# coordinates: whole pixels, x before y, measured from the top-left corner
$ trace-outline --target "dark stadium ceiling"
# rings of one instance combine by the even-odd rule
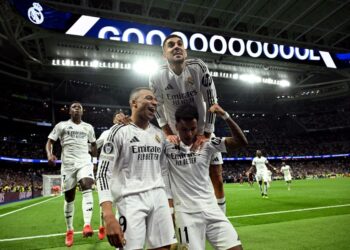
[[[325,50],[332,52],[350,52],[350,0],[344,0],[196,0],[181,1],[175,0],[148,1],[143,0],[47,0],[39,2],[53,8],[74,13],[135,22],[158,26],[176,28],[180,27],[186,31],[237,37],[245,39],[255,39],[260,41],[304,47],[305,48]],[[0,34],[1,60],[22,67],[32,73],[70,74],[77,74],[87,72],[79,69],[64,70],[50,66],[52,58],[64,55],[71,58],[83,58],[101,60],[108,60],[112,57],[122,61],[134,56],[145,55],[160,56],[160,49],[155,47],[136,45],[119,42],[69,36],[40,29],[25,20],[14,11],[6,0],[2,0],[0,4],[1,21]],[[265,59],[238,57],[208,53],[190,52],[191,56],[200,57],[208,63],[218,67],[228,65],[240,68],[247,68],[273,75],[286,74],[292,79],[295,86],[321,85],[325,82],[343,82],[350,79],[350,68],[336,70],[314,65],[304,65],[288,62],[281,62]],[[99,73],[98,78],[111,76],[110,72],[105,70]],[[93,80],[89,74],[87,78]]]

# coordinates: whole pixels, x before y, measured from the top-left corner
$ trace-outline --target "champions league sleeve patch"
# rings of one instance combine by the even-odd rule
[[[217,145],[221,145],[220,144],[222,140],[222,139],[217,137],[213,137],[212,139],[211,137],[211,143],[217,146]]]
[[[113,153],[114,149],[114,145],[110,142],[106,142],[108,143],[104,144],[103,148],[103,152],[106,154],[110,154]]]
[[[209,73],[207,73],[203,76],[202,81],[202,85],[206,87],[207,87],[211,86],[212,82],[212,78]]]

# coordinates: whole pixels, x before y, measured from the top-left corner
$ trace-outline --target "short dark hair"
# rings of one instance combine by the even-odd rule
[[[179,120],[190,121],[194,119],[198,120],[199,117],[197,108],[195,106],[187,104],[185,104],[181,106],[176,110],[175,115],[176,122],[177,122],[181,121]]]
[[[183,41],[181,37],[175,34],[170,34],[172,35],[167,36],[163,42],[162,47],[164,50],[164,47],[167,41],[168,40],[172,38],[178,38],[182,41]]]
[[[153,92],[150,88],[146,87],[138,87],[133,89],[132,88],[129,98],[129,102],[130,106],[132,102],[138,95],[138,91],[139,92],[143,90],[148,90],[152,92]]]

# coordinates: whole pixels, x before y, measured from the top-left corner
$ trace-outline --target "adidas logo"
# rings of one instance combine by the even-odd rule
[[[141,142],[139,140],[135,135],[130,141],[130,143]]]
[[[164,89],[166,90],[170,90],[174,89],[171,84],[168,84],[166,88]]]
[[[74,129],[72,128],[74,127],[70,126],[66,129]]]

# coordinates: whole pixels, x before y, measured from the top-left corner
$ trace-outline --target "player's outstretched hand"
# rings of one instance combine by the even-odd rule
[[[48,159],[48,165],[51,166],[55,166],[56,165],[57,157],[55,155],[51,154],[51,155]]]
[[[221,106],[217,104],[213,104],[209,109],[209,112],[214,113],[220,116],[220,117],[225,115],[225,111],[222,107],[221,109]]]
[[[168,135],[167,138],[168,141],[173,144],[178,145],[180,144],[180,140],[178,136],[176,135]]]
[[[196,140],[193,144],[191,148],[191,151],[195,152],[199,150],[208,139],[205,135],[197,135]]]
[[[121,248],[126,244],[126,240],[124,239],[124,235],[119,223],[116,219],[113,214],[112,215],[104,217],[105,222],[105,226],[106,230],[107,238],[111,246],[113,246],[117,248]]]

